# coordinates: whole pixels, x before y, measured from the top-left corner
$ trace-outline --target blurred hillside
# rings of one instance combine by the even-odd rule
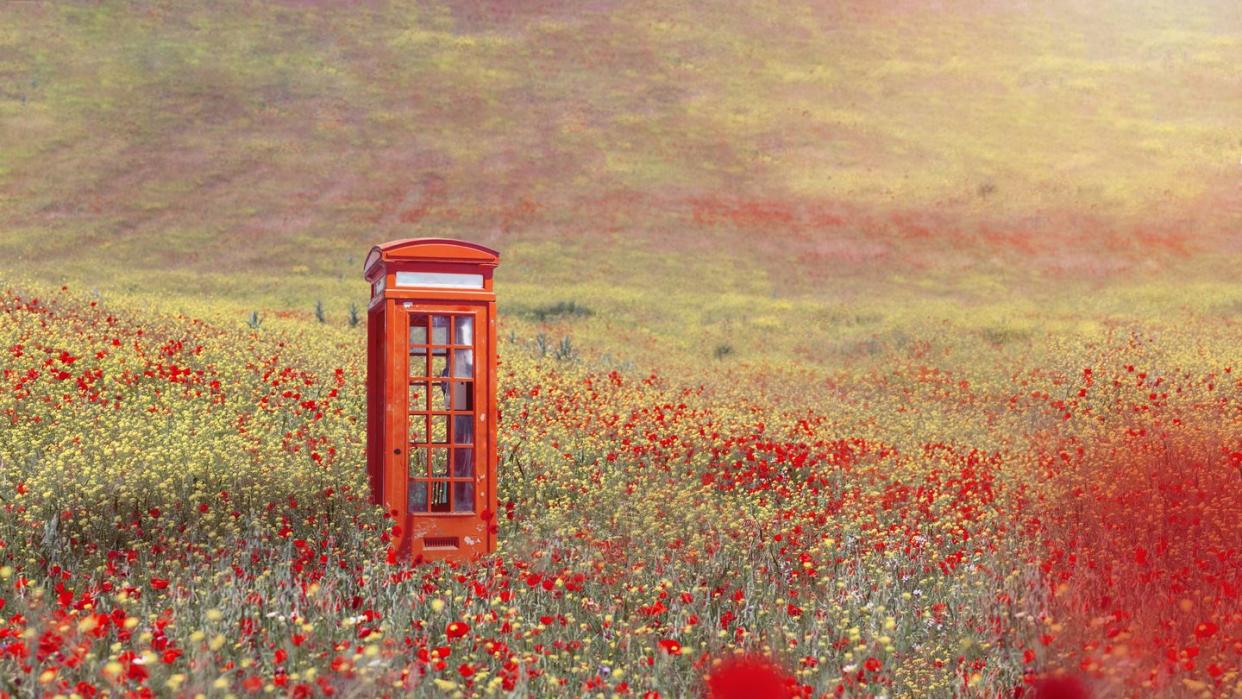
[[[1049,329],[1082,330],[1083,316],[1110,321],[1242,316],[1242,294],[1230,277],[1242,262],[1242,10],[1236,2],[1027,2],[929,3],[773,3],[764,7],[659,2],[524,0],[513,2],[58,3],[5,3],[0,9],[0,274],[142,296],[209,299],[227,314],[292,310],[308,316],[319,298],[339,323],[349,303],[365,301],[360,259],[375,241],[422,235],[470,238],[503,250],[499,286],[511,322],[550,323],[546,309],[573,300],[594,314],[553,318],[549,333],[569,332],[620,355],[793,356],[829,366],[898,347],[921,332],[969,332],[993,346]]]

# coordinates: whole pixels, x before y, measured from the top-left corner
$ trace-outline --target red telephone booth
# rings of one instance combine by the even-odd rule
[[[467,560],[495,550],[494,516],[496,509],[496,341],[493,272],[500,254],[479,244],[447,239],[421,238],[394,241],[373,247],[364,264],[364,277],[371,283],[372,295],[368,310],[367,459],[373,501],[394,513],[401,532],[399,549],[414,558]]]

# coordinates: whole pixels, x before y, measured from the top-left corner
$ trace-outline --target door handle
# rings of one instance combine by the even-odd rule
[[[393,451],[394,455],[400,455],[403,451],[399,448],[395,448]]]

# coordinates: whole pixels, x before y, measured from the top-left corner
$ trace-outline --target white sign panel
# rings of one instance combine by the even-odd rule
[[[415,287],[477,289],[483,289],[483,274],[415,272],[396,272],[396,287]]]

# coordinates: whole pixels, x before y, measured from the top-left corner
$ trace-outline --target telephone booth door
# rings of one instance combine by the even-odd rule
[[[403,385],[404,404],[396,417],[404,421],[405,448],[391,451],[394,460],[389,473],[404,473],[404,495],[395,493],[407,549],[415,556],[469,559],[488,551],[489,525],[481,517],[494,484],[490,482],[486,459],[489,435],[484,395],[491,377],[486,376],[489,356],[487,306],[480,304],[426,304],[408,301],[395,304],[399,312],[398,337],[403,346],[404,368],[396,373]]]

